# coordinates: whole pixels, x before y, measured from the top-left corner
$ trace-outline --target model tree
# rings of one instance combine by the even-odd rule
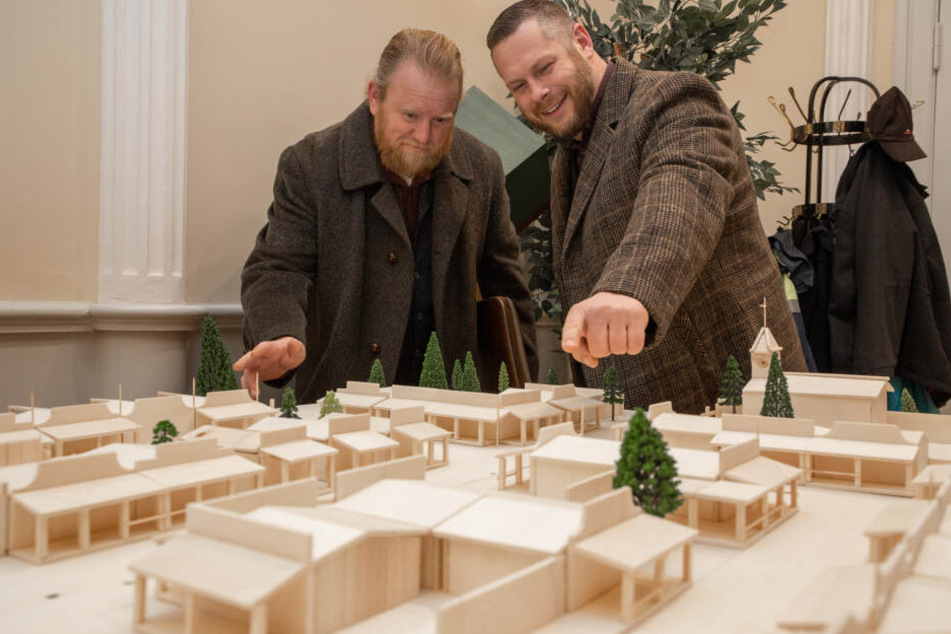
[[[507,367],[504,361],[501,364],[498,377],[498,388],[499,394],[510,388],[510,380],[508,372]]]
[[[759,416],[793,418],[794,414],[788,389],[788,384],[780,363],[778,354],[774,352],[772,355],[766,383],[763,404]]]
[[[461,362],[457,359],[454,362],[451,377],[451,386],[453,390],[459,391],[463,390],[463,370]]]
[[[903,387],[901,397],[901,411],[906,412],[915,413],[919,412],[915,401],[908,389]]]
[[[477,370],[471,352],[467,352],[463,368],[462,380],[463,390],[471,392],[481,392],[481,385],[479,380]]]
[[[616,464],[616,474],[613,481],[613,488],[625,486],[631,487],[635,504],[641,507],[646,512],[662,518],[680,507],[684,500],[680,492],[675,460],[669,454],[667,444],[660,433],[652,427],[642,409],[637,408],[631,419],[620,448],[620,458]]]
[[[321,407],[319,418],[322,418],[328,414],[333,413],[343,413],[343,408],[336,396],[335,391],[327,391]]]
[[[386,381],[383,367],[379,358],[376,358],[372,364],[369,377],[367,382],[374,383],[378,383],[382,387],[386,387]]]
[[[282,398],[279,418],[299,419],[297,402],[294,390],[288,386],[283,393]]]
[[[220,332],[216,323],[210,316],[206,316],[201,329],[200,341],[201,355],[196,380],[196,391],[198,395],[204,396],[210,391],[233,390],[238,389],[238,384],[232,366],[232,362],[224,345]]]
[[[153,428],[153,435],[151,444],[155,445],[172,442],[174,438],[178,436],[178,431],[174,424],[169,420],[161,420]]]
[[[623,410],[624,396],[624,392],[623,388],[620,384],[618,374],[614,364],[605,371],[602,380],[602,389],[604,393],[604,403],[611,403],[611,420],[615,421],[615,404],[621,404]]]
[[[432,332],[426,350],[423,361],[422,369],[418,386],[443,389],[448,389],[448,383],[443,359],[436,332]]]
[[[722,377],[720,394],[719,396],[718,405],[732,407],[732,413],[736,413],[736,407],[742,405],[742,392],[745,382],[742,372],[736,359],[733,355],[729,355],[726,364],[725,372]]]
[[[555,385],[559,384],[559,379],[556,370],[550,366],[547,372],[547,380],[548,384]]]

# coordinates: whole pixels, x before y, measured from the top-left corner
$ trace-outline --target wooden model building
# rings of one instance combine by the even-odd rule
[[[0,519],[8,531],[0,533],[0,552],[12,554],[37,564],[114,545],[168,529],[183,522],[185,506],[191,502],[228,495],[262,485],[264,468],[247,460],[218,449],[213,440],[173,443],[151,447],[154,458],[137,461],[132,471],[121,464],[117,452],[107,452],[58,458],[0,469]]]
[[[197,408],[197,417],[196,426],[207,424],[241,428],[246,428],[255,422],[263,418],[275,415],[278,410],[251,399],[247,390],[241,389],[207,393],[203,406]]]
[[[64,406],[52,408],[49,418],[35,427],[54,441],[52,448],[52,456],[57,457],[81,453],[90,449],[114,442],[137,442],[139,432],[142,428],[137,424],[126,418],[114,414],[104,402],[95,404]]]
[[[373,406],[390,397],[389,392],[376,383],[368,382],[348,381],[346,387],[335,391],[344,413],[355,414],[370,413]]]
[[[15,414],[14,413],[0,414],[0,467],[43,460],[51,457],[54,441],[49,437],[34,429],[32,424],[22,423],[17,423]]]
[[[724,447],[711,444],[716,419],[665,413],[657,416],[654,423],[657,429],[675,432],[668,440],[670,454],[676,462],[684,505],[668,517],[699,530],[699,541],[729,546],[748,546],[797,512],[798,508],[797,482],[801,473],[799,469],[762,456],[756,438],[747,438],[736,444]],[[529,491],[534,495],[572,500],[583,500],[610,490],[620,454],[620,441],[592,439],[569,435],[555,438],[530,454],[531,481]],[[691,417],[699,431],[695,435],[686,434]],[[686,447],[673,445],[672,438],[685,440]]]
[[[628,488],[610,492],[583,505],[514,498],[488,497],[410,480],[381,480],[331,506],[316,506],[316,484],[306,480],[189,507],[186,534],[171,539],[152,554],[130,564],[136,575],[134,623],[138,632],[217,631],[330,633],[414,600],[424,592],[429,597],[414,619],[433,623],[424,629],[439,634],[502,631],[514,634],[529,633],[567,613],[596,603],[603,618],[614,618],[622,627],[639,621],[688,587],[691,579],[690,544],[696,531],[642,513],[632,505]],[[153,578],[181,608],[151,616],[147,604],[147,578]],[[672,559],[678,563],[672,575],[666,563]]]

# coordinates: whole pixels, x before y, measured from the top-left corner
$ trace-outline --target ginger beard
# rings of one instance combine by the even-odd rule
[[[429,143],[422,145],[411,139],[398,139],[392,142],[385,136],[386,122],[386,115],[382,108],[374,118],[374,139],[380,155],[382,165],[390,171],[401,176],[410,178],[431,173],[448,153],[451,147],[452,137],[451,129],[440,147]]]
[[[549,99],[548,103],[537,104],[525,115],[535,127],[553,136],[560,141],[565,142],[572,140],[582,132],[588,123],[595,91],[593,74],[583,55],[572,47],[568,47],[569,57],[574,67],[572,79],[566,89],[565,93],[555,98]],[[569,98],[574,108],[570,119],[560,129],[546,120],[544,113],[561,101]]]

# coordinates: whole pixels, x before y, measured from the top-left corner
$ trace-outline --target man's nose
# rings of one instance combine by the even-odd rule
[[[545,85],[539,82],[531,83],[532,98],[537,103],[543,103],[550,92],[549,88]]]
[[[432,135],[430,122],[420,122],[414,127],[413,134],[413,138],[418,144],[425,145],[429,143]]]

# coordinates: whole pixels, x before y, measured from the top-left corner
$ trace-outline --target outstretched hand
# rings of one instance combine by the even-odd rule
[[[234,371],[243,371],[241,382],[242,387],[248,390],[253,398],[258,398],[257,385],[258,379],[265,381],[279,378],[300,365],[306,358],[305,346],[298,339],[291,337],[283,337],[272,341],[265,341],[260,343],[252,350],[245,354],[234,363],[233,367]]]
[[[648,311],[640,301],[629,296],[606,292],[600,292],[572,306],[567,315],[562,332],[562,348],[579,362],[593,368],[598,365],[598,359],[613,354],[637,354],[644,348],[647,327],[650,321]]]

